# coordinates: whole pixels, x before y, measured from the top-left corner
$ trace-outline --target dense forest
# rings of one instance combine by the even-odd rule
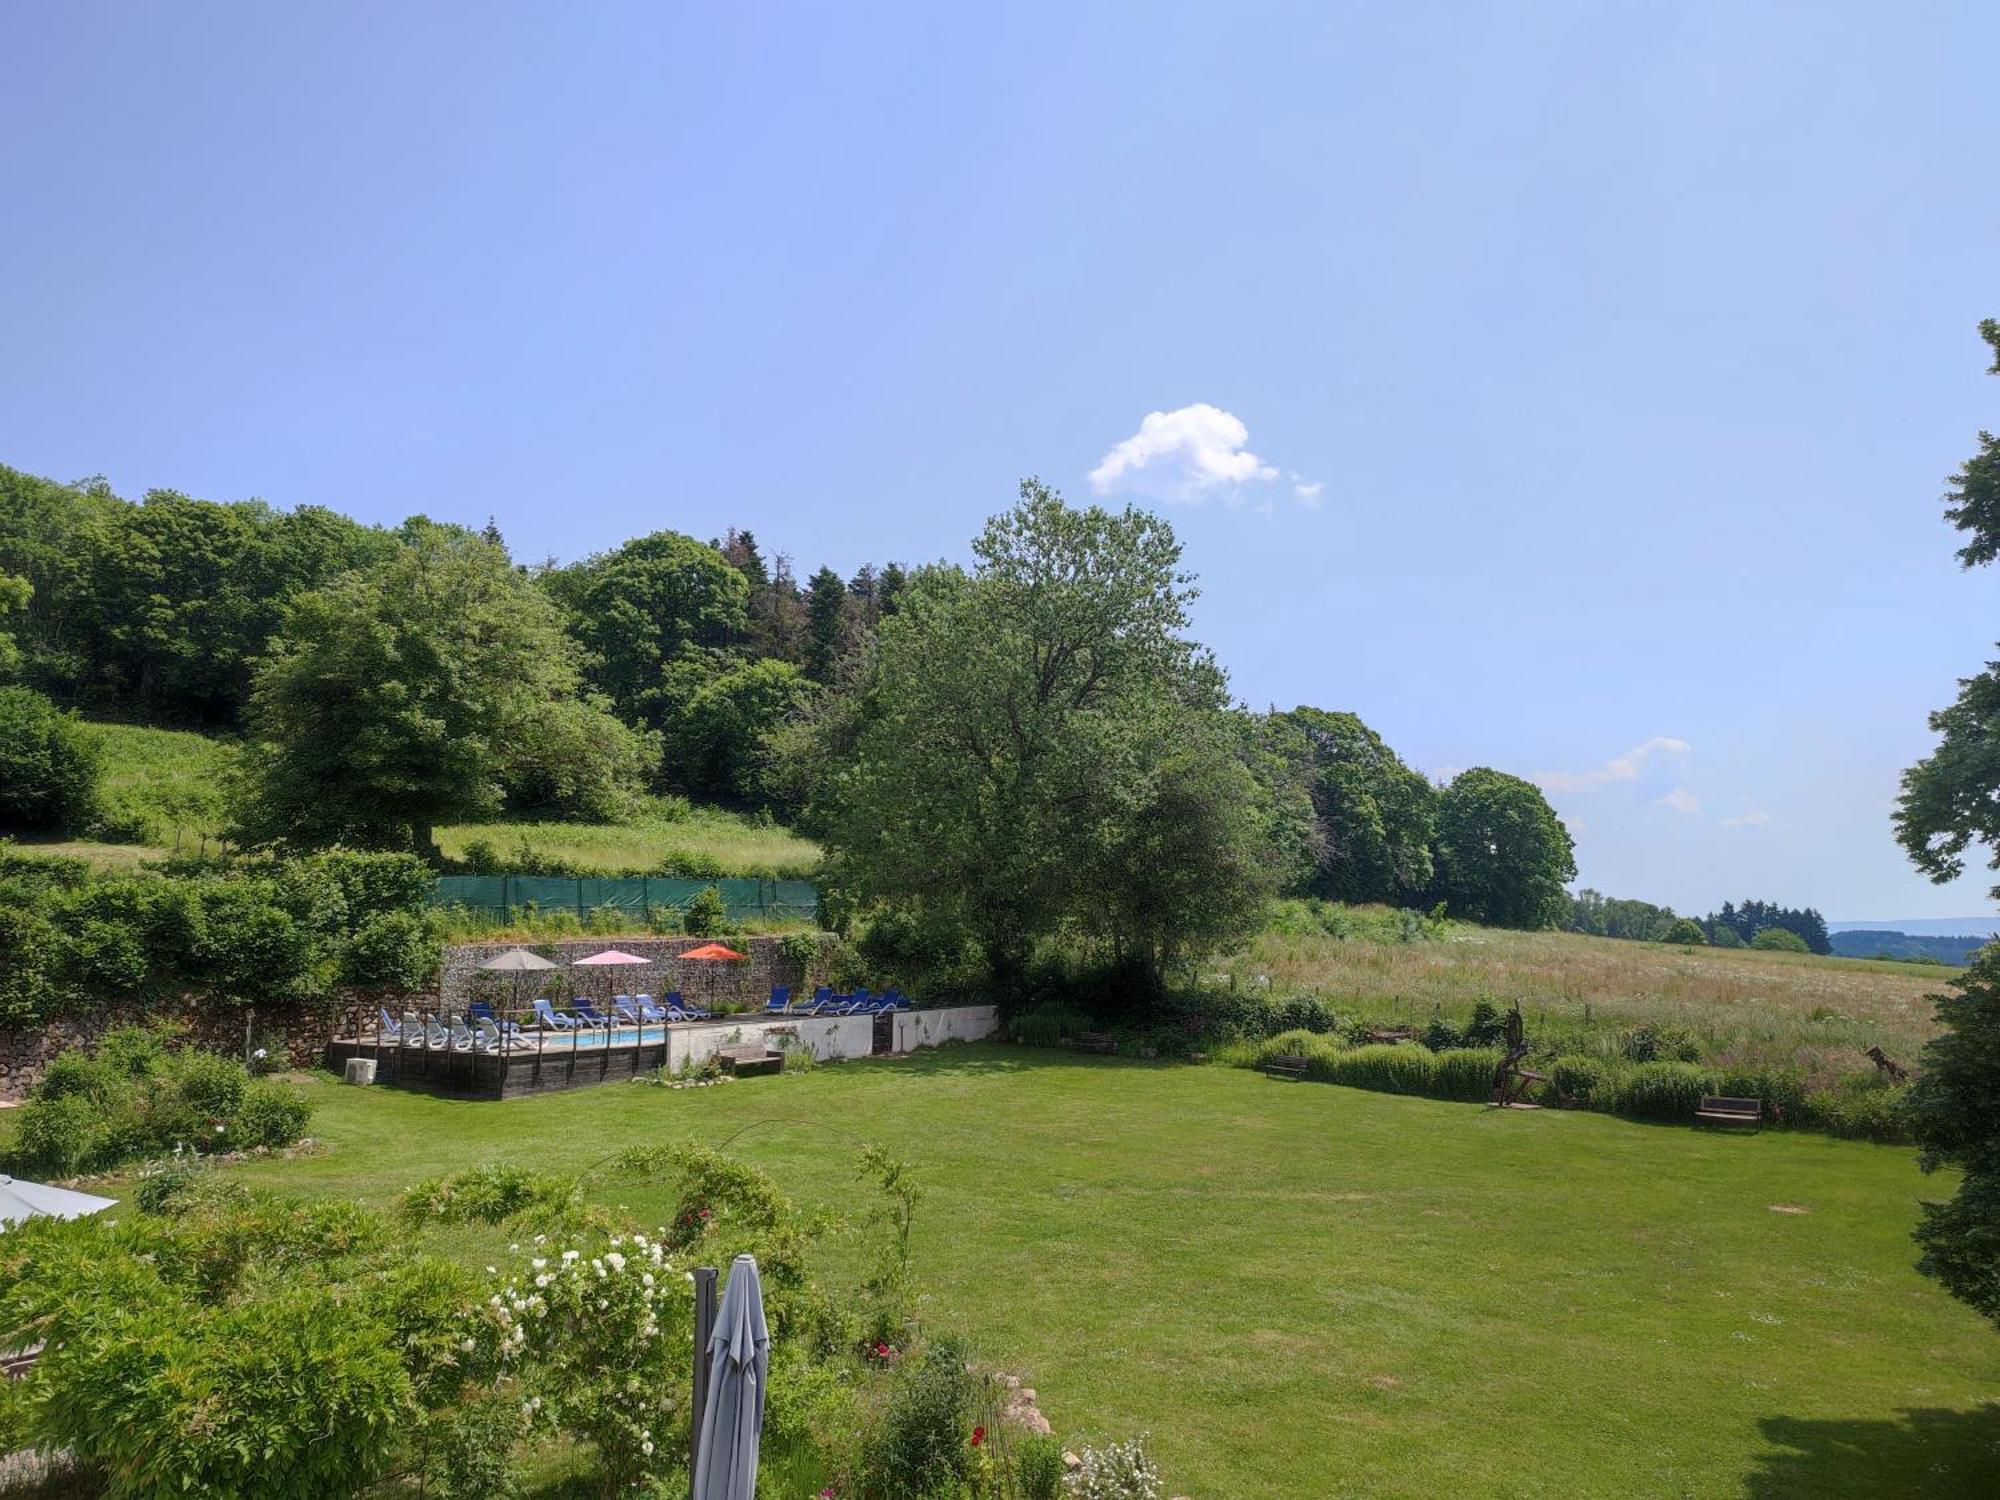
[[[802,580],[790,557],[736,527],[707,542],[665,529],[573,562],[515,560],[498,525],[477,529],[417,518],[371,527],[324,508],[210,502],[159,489],[128,502],[98,480],[66,485],[0,468],[0,754],[0,829],[88,832],[91,812],[89,717],[198,728],[240,738],[245,752],[228,792],[237,844],[246,850],[399,849],[438,861],[434,830],[447,822],[514,816],[615,821],[643,794],[665,792],[772,814],[823,840],[829,852],[823,878],[859,900],[933,909],[942,875],[953,889],[954,921],[994,951],[1053,925],[1162,955],[1161,933],[1201,902],[1239,918],[1230,890],[1283,891],[1430,908],[1525,927],[1556,925],[1570,912],[1571,840],[1536,788],[1483,767],[1433,785],[1354,714],[1309,706],[1258,712],[1230,701],[1222,668],[1184,633],[1190,585],[1170,528],[1140,511],[1074,510],[1036,482],[974,544],[974,565],[819,567]],[[1061,912],[1023,913],[1021,886],[1061,893]],[[926,806],[921,836],[894,848],[888,835]],[[1010,893],[987,888],[997,870],[1016,883]],[[1156,909],[1178,880],[1171,921]]]

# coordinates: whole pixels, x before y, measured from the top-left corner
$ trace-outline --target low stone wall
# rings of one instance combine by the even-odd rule
[[[15,1100],[24,1096],[57,1053],[76,1047],[92,1048],[103,1034],[122,1026],[168,1022],[179,1025],[189,1041],[202,1048],[240,1058],[245,1055],[246,1034],[251,1045],[267,1049],[280,1064],[304,1068],[320,1064],[328,1044],[355,1003],[354,997],[341,996],[312,1005],[274,1006],[250,1010],[187,998],[171,1003],[130,1004],[108,1007],[87,1016],[57,1019],[26,1028],[0,1028],[0,1099]],[[402,1004],[402,996],[387,1000],[392,1007]]]
[[[776,937],[735,937],[720,941],[748,957],[745,961],[676,961],[679,954],[712,940],[693,936],[576,937],[536,943],[453,944],[445,947],[437,1001],[447,1011],[463,1008],[474,997],[507,1003],[514,994],[602,997],[605,993],[662,995],[678,990],[687,1000],[711,1009],[720,1001],[762,1009],[774,985],[800,985],[799,966],[784,957]],[[495,974],[481,970],[478,965],[519,945],[566,966],[562,972]],[[569,969],[577,960],[611,948],[650,960],[646,965]]]

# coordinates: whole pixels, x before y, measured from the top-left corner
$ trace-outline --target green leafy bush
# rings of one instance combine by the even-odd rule
[[[1703,1096],[1714,1092],[1714,1080],[1701,1068],[1682,1062],[1649,1062],[1638,1065],[1620,1080],[1614,1107],[1615,1112],[1645,1119],[1666,1120],[1693,1120]]]
[[[967,1351],[960,1341],[947,1337],[933,1341],[918,1359],[904,1363],[879,1425],[866,1440],[860,1491],[870,1500],[912,1500],[916,1497],[949,1497],[967,1479],[972,1451],[968,1442],[983,1395],[982,1382],[968,1371]]]
[[[1030,1046],[1054,1047],[1063,1041],[1093,1028],[1089,1017],[1074,1007],[1057,1004],[1044,1004],[1011,1017],[1007,1024],[1007,1033],[1011,1041]]]
[[[1059,1500],[1066,1474],[1061,1445],[1053,1436],[1030,1434],[1014,1442],[1012,1454],[1015,1478],[1022,1500]]]
[[[699,937],[712,937],[722,934],[726,929],[728,920],[726,904],[718,886],[705,886],[693,899],[685,911],[684,925],[688,934]]]
[[[493,1163],[441,1177],[425,1179],[404,1190],[398,1213],[405,1223],[415,1228],[427,1223],[459,1224],[468,1223],[499,1224],[519,1218],[540,1225],[558,1225],[576,1220],[584,1204],[580,1185],[573,1178],[544,1173],[507,1163]]]
[[[1327,1081],[1391,1094],[1426,1095],[1434,1093],[1437,1082],[1437,1055],[1422,1046],[1374,1044],[1328,1053],[1324,1059],[1329,1075]],[[1310,1076],[1320,1077],[1320,1069],[1314,1066]]]
[[[61,833],[81,829],[96,812],[104,770],[103,750],[97,734],[74,715],[59,711],[47,697],[28,688],[0,686],[0,827]]]
[[[1912,1140],[1912,1123],[1908,1109],[1908,1087],[1852,1086],[1814,1091],[1805,1096],[1799,1111],[1803,1120],[1837,1136],[1894,1143]]]
[[[1811,950],[1804,938],[1786,928],[1776,927],[1767,927],[1758,931],[1751,940],[1750,947],[1760,951],[1807,953]]]
[[[1501,1053],[1485,1048],[1448,1049],[1435,1055],[1434,1081],[1430,1093],[1434,1097],[1470,1102],[1485,1101],[1491,1097],[1496,1073],[1501,1060]]]
[[[302,1139],[309,1124],[313,1109],[311,1101],[296,1087],[276,1079],[252,1079],[243,1093],[230,1134],[234,1143],[242,1147],[280,1148]]]
[[[1677,919],[1665,929],[1660,938],[1661,943],[1684,946],[1704,946],[1708,940],[1699,922],[1684,917]]]
[[[368,913],[341,947],[339,959],[340,978],[349,984],[382,985],[414,991],[434,979],[439,969],[441,924],[435,913],[407,910]]]
[[[53,1060],[22,1110],[14,1142],[6,1157],[10,1169],[26,1176],[67,1176],[108,1169],[127,1161],[181,1150],[203,1152],[250,1146],[285,1146],[299,1139],[309,1121],[312,1106],[295,1088],[270,1080],[251,1081],[241,1063],[171,1043],[172,1032],[128,1029],[107,1034],[94,1057],[72,1049]]]
[[[1556,1058],[1549,1068],[1551,1082],[1558,1098],[1570,1098],[1587,1103],[1592,1101],[1605,1078],[1605,1068],[1598,1059],[1576,1054],[1566,1054]]]

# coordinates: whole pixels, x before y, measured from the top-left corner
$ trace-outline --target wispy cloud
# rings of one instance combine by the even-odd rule
[[[1172,411],[1148,413],[1135,433],[1112,446],[1089,476],[1091,487],[1099,495],[1126,494],[1170,502],[1200,504],[1213,497],[1240,505],[1254,489],[1278,482],[1281,471],[1249,448],[1248,428],[1238,416],[1207,403],[1196,403]],[[1324,486],[1292,471],[1289,476],[1294,497],[1306,506],[1318,506]]]
[[[1580,772],[1549,772],[1535,778],[1544,789],[1553,792],[1577,792],[1617,783],[1636,781],[1647,761],[1660,756],[1680,757],[1691,753],[1689,742],[1674,737],[1654,736],[1641,744],[1595,768]]]
[[[1668,808],[1684,816],[1699,817],[1702,810],[1701,798],[1686,787],[1677,785],[1670,791],[1656,800],[1657,804]]]
[[[1768,812],[1745,803],[1745,812],[1739,815],[1721,819],[1720,826],[1727,828],[1754,827],[1763,827],[1769,825],[1772,820]]]

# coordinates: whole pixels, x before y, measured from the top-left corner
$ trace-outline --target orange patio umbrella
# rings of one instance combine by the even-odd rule
[[[742,960],[746,955],[735,951],[722,944],[710,942],[700,945],[677,955],[679,959],[701,961]]]

